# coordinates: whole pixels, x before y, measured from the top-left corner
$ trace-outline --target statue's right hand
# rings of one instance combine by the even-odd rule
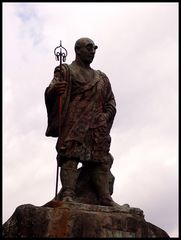
[[[61,81],[56,83],[55,82],[54,89],[55,94],[60,95],[64,94],[66,88],[67,82],[65,81]]]

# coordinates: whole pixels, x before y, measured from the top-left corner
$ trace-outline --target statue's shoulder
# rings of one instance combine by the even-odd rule
[[[96,70],[96,71],[99,75],[102,79],[103,77],[103,80],[108,81],[109,81],[109,80],[106,74],[100,70]]]

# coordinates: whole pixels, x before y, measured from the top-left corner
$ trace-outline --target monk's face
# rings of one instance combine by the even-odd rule
[[[97,47],[91,39],[85,38],[83,39],[82,39],[79,45],[79,47],[77,53],[79,57],[84,63],[89,64],[93,61]]]

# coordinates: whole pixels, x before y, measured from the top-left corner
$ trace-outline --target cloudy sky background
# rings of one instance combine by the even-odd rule
[[[56,165],[56,153],[55,149],[56,139],[44,137],[47,124],[47,115],[44,100],[44,91],[52,79],[54,67],[58,64],[55,60],[53,51],[55,47],[59,45],[60,40],[68,51],[67,64],[71,63],[75,59],[74,44],[79,37],[89,37],[99,46],[92,67],[104,71],[111,81],[117,104],[117,113],[111,133],[112,139],[111,152],[114,157],[114,163],[111,170],[115,178],[113,199],[121,205],[127,203],[132,207],[141,208],[144,212],[146,221],[150,222],[165,230],[172,237],[178,237],[178,3],[3,3],[3,222],[8,220],[17,206],[29,203],[38,206],[43,205],[54,197],[55,189]]]

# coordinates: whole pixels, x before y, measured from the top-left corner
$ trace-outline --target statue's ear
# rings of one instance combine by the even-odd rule
[[[79,56],[80,50],[80,46],[76,46],[75,49],[76,54],[78,54]]]

